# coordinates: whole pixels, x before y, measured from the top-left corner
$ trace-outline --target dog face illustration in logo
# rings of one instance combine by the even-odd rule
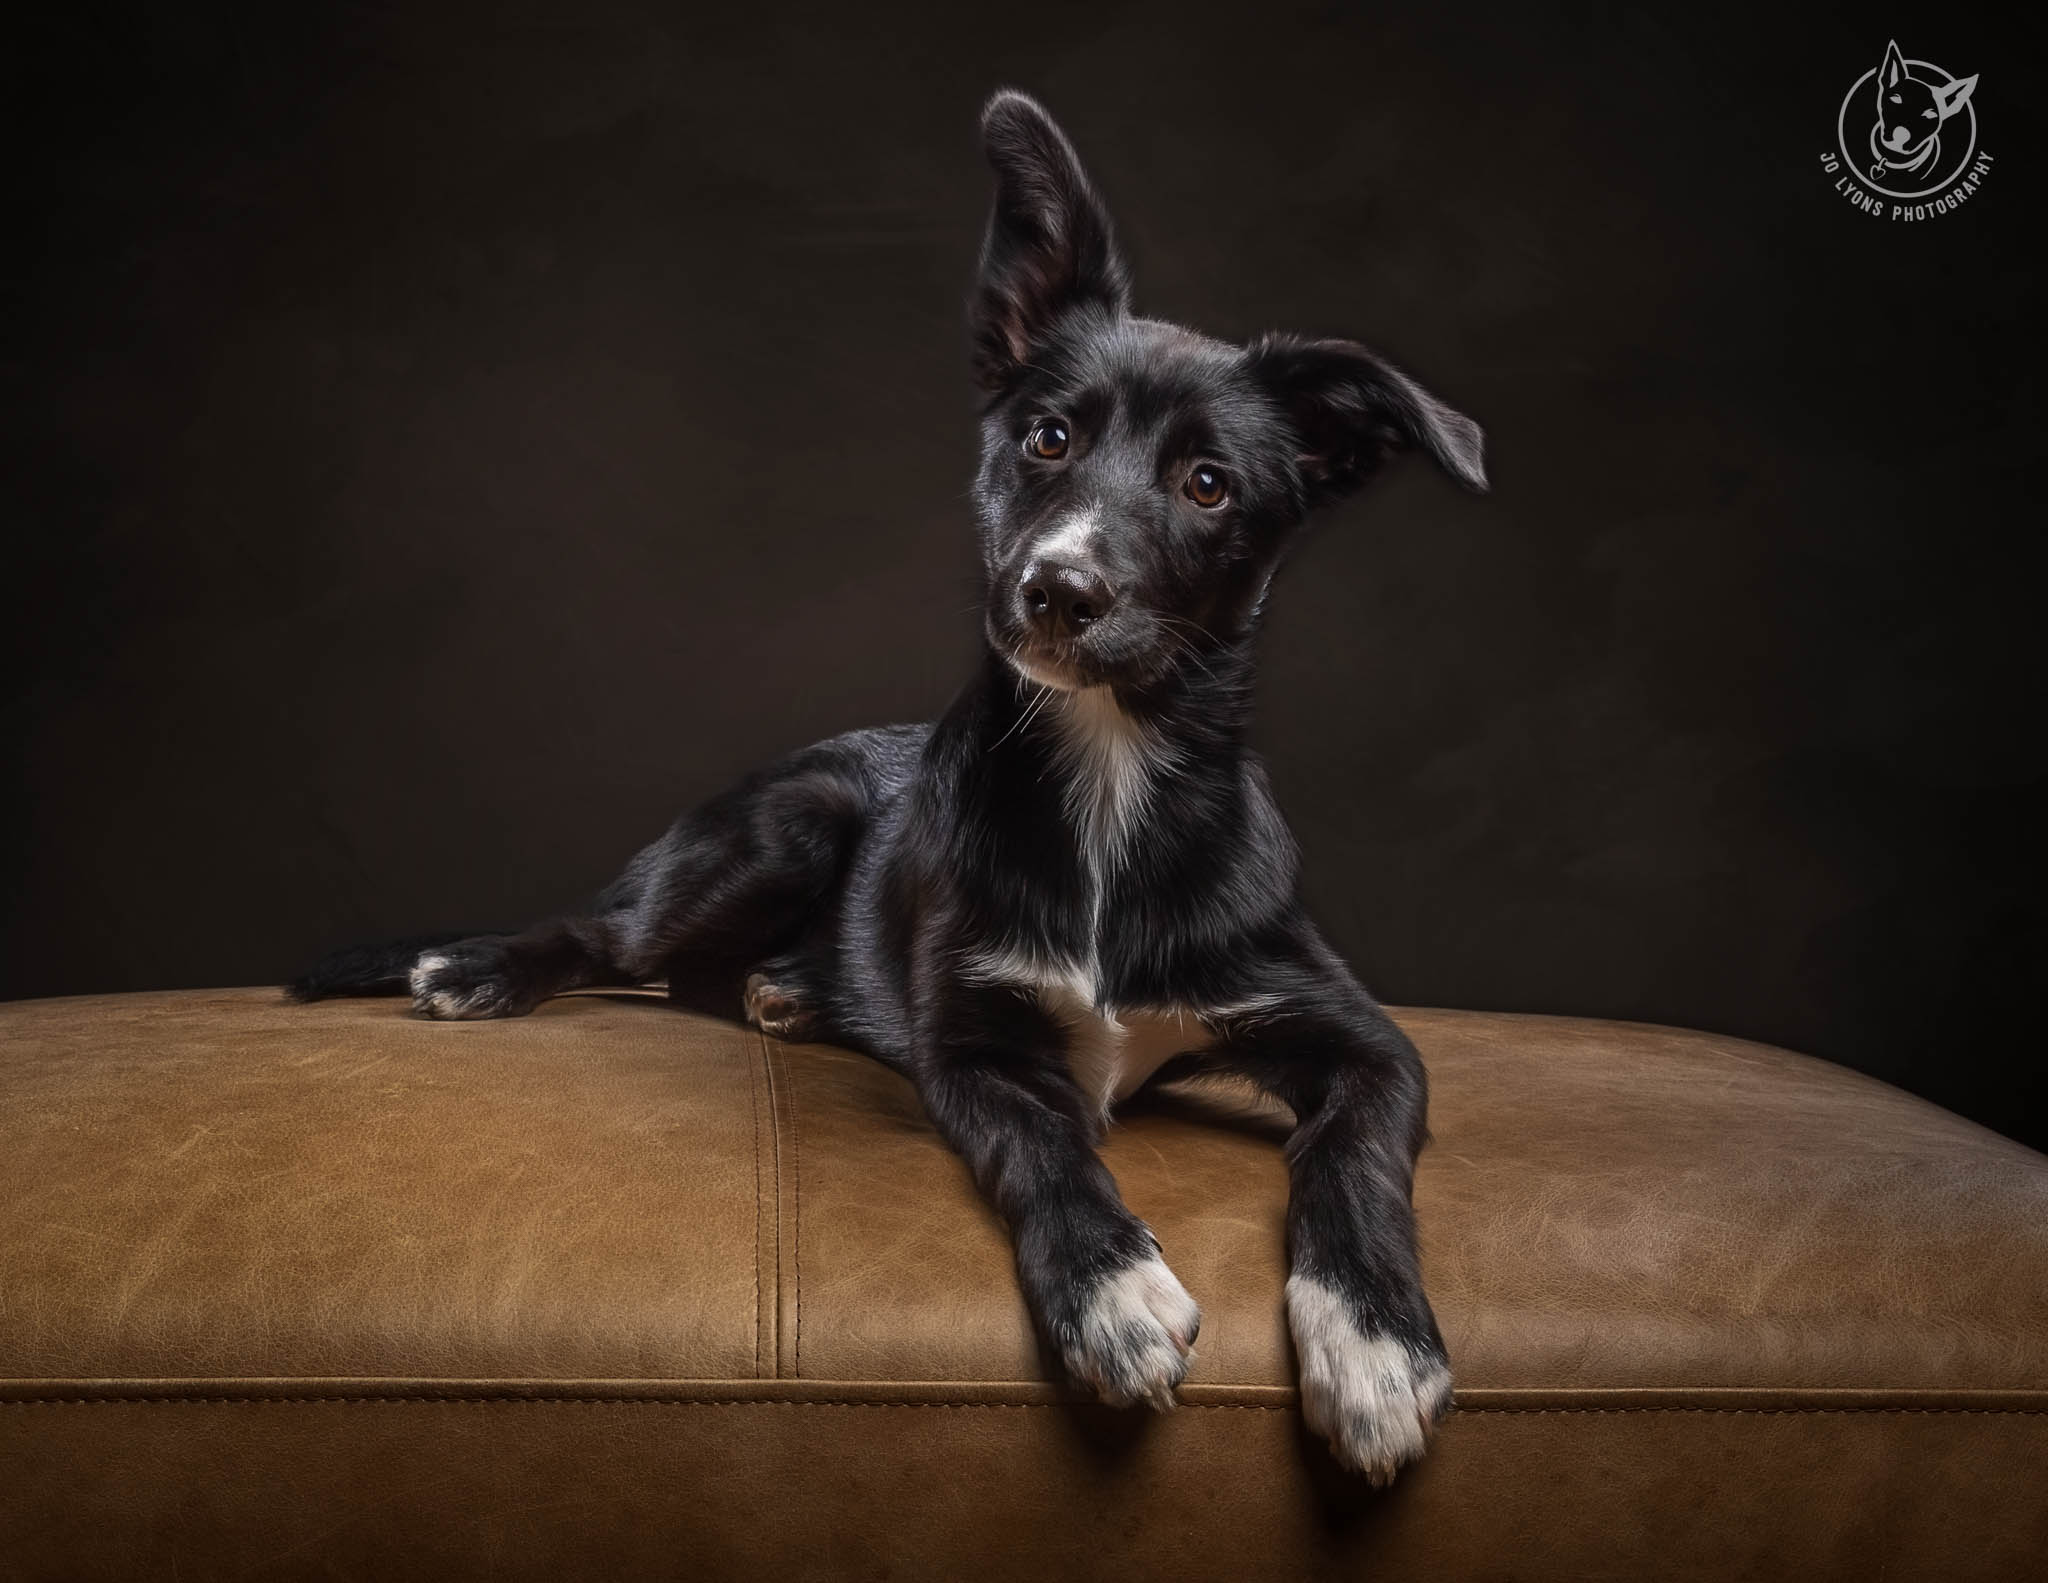
[[[1910,221],[1946,214],[1972,197],[1991,167],[1992,156],[1980,147],[1979,109],[1973,98],[1979,77],[1955,74],[1928,60],[1906,57],[1896,42],[1891,42],[1878,66],[1861,71],[1843,94],[1835,116],[1835,146],[1821,156],[1821,167],[1844,198],[1866,215]]]
[[[1929,169],[1938,159],[1941,126],[1967,103],[1978,80],[1976,75],[1936,83],[1915,76],[1895,41],[1890,44],[1875,78],[1876,116],[1871,136],[1874,176],[1890,172],[1917,172]]]

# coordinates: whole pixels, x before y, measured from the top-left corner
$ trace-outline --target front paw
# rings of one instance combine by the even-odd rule
[[[1051,1327],[1055,1344],[1069,1373],[1110,1405],[1127,1406],[1142,1400],[1162,1411],[1175,1406],[1173,1392],[1187,1372],[1200,1324],[1200,1309],[1160,1257],[1153,1255],[1094,1281],[1068,1308],[1067,1316]]]
[[[1390,1484],[1398,1468],[1421,1457],[1434,1426],[1450,1405],[1453,1386],[1445,1357],[1434,1342],[1420,1347],[1360,1328],[1351,1305],[1338,1291],[1306,1275],[1294,1274],[1287,1283],[1287,1311],[1298,1359],[1303,1414],[1310,1429],[1327,1440],[1338,1463],[1363,1474],[1376,1487]]]
[[[414,1012],[427,1017],[446,1020],[490,1019],[520,1015],[533,1010],[533,1000],[522,992],[514,958],[497,940],[484,937],[455,943],[421,955],[410,971],[409,984]]]

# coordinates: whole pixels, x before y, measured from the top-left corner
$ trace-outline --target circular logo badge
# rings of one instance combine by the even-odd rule
[[[1977,121],[1971,100],[1978,77],[1959,78],[1928,61],[1905,59],[1893,41],[1882,64],[1859,78],[1844,98],[1837,118],[1838,146],[1845,166],[1873,192],[1899,199],[1920,199],[1943,192],[1968,168],[1977,146]]]
[[[1889,44],[1879,65],[1855,79],[1837,110],[1837,147],[1822,158],[1824,170],[1838,177],[1836,189],[1865,213],[1897,219],[1921,219],[1947,213],[1974,194],[1992,161],[1980,148],[1974,96],[1978,75],[1959,76],[1929,61],[1906,58],[1895,41]]]

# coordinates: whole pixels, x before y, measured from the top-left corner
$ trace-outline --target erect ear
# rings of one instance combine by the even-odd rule
[[[1268,335],[1250,343],[1248,354],[1252,372],[1285,413],[1299,441],[1298,462],[1312,505],[1339,498],[1367,480],[1390,455],[1410,448],[1426,452],[1457,481],[1477,493],[1487,490],[1481,429],[1364,346],[1347,340]]]
[[[1879,86],[1881,90],[1891,88],[1908,75],[1905,61],[1895,41],[1888,43],[1887,51],[1879,73]]]
[[[974,372],[983,387],[999,391],[1030,357],[1031,347],[1063,313],[1089,303],[1120,313],[1128,306],[1128,270],[1115,240],[1109,217],[1065,135],[1042,106],[1020,91],[1001,90],[987,103],[981,120],[985,149],[996,176],[996,190],[971,308]]]
[[[1941,119],[1945,120],[1957,112],[1969,101],[1978,77],[1957,78],[1946,85],[1933,89]]]

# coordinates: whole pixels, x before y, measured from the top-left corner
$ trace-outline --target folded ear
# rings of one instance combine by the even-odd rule
[[[1956,79],[1934,91],[1941,119],[1945,120],[1967,105],[1979,77],[1973,75],[1966,78]]]
[[[1457,481],[1477,493],[1487,490],[1481,429],[1364,346],[1351,341],[1268,334],[1247,348],[1252,373],[1287,415],[1299,442],[1298,462],[1312,505],[1339,498],[1362,484],[1394,453],[1412,449],[1426,452]]]
[[[975,374],[982,386],[998,391],[1030,357],[1030,348],[1062,314],[1077,306],[1095,304],[1117,313],[1128,307],[1129,277],[1108,216],[1065,135],[1042,106],[1020,91],[1001,90],[989,102],[982,115],[983,144],[996,176],[996,190],[971,309]]]

